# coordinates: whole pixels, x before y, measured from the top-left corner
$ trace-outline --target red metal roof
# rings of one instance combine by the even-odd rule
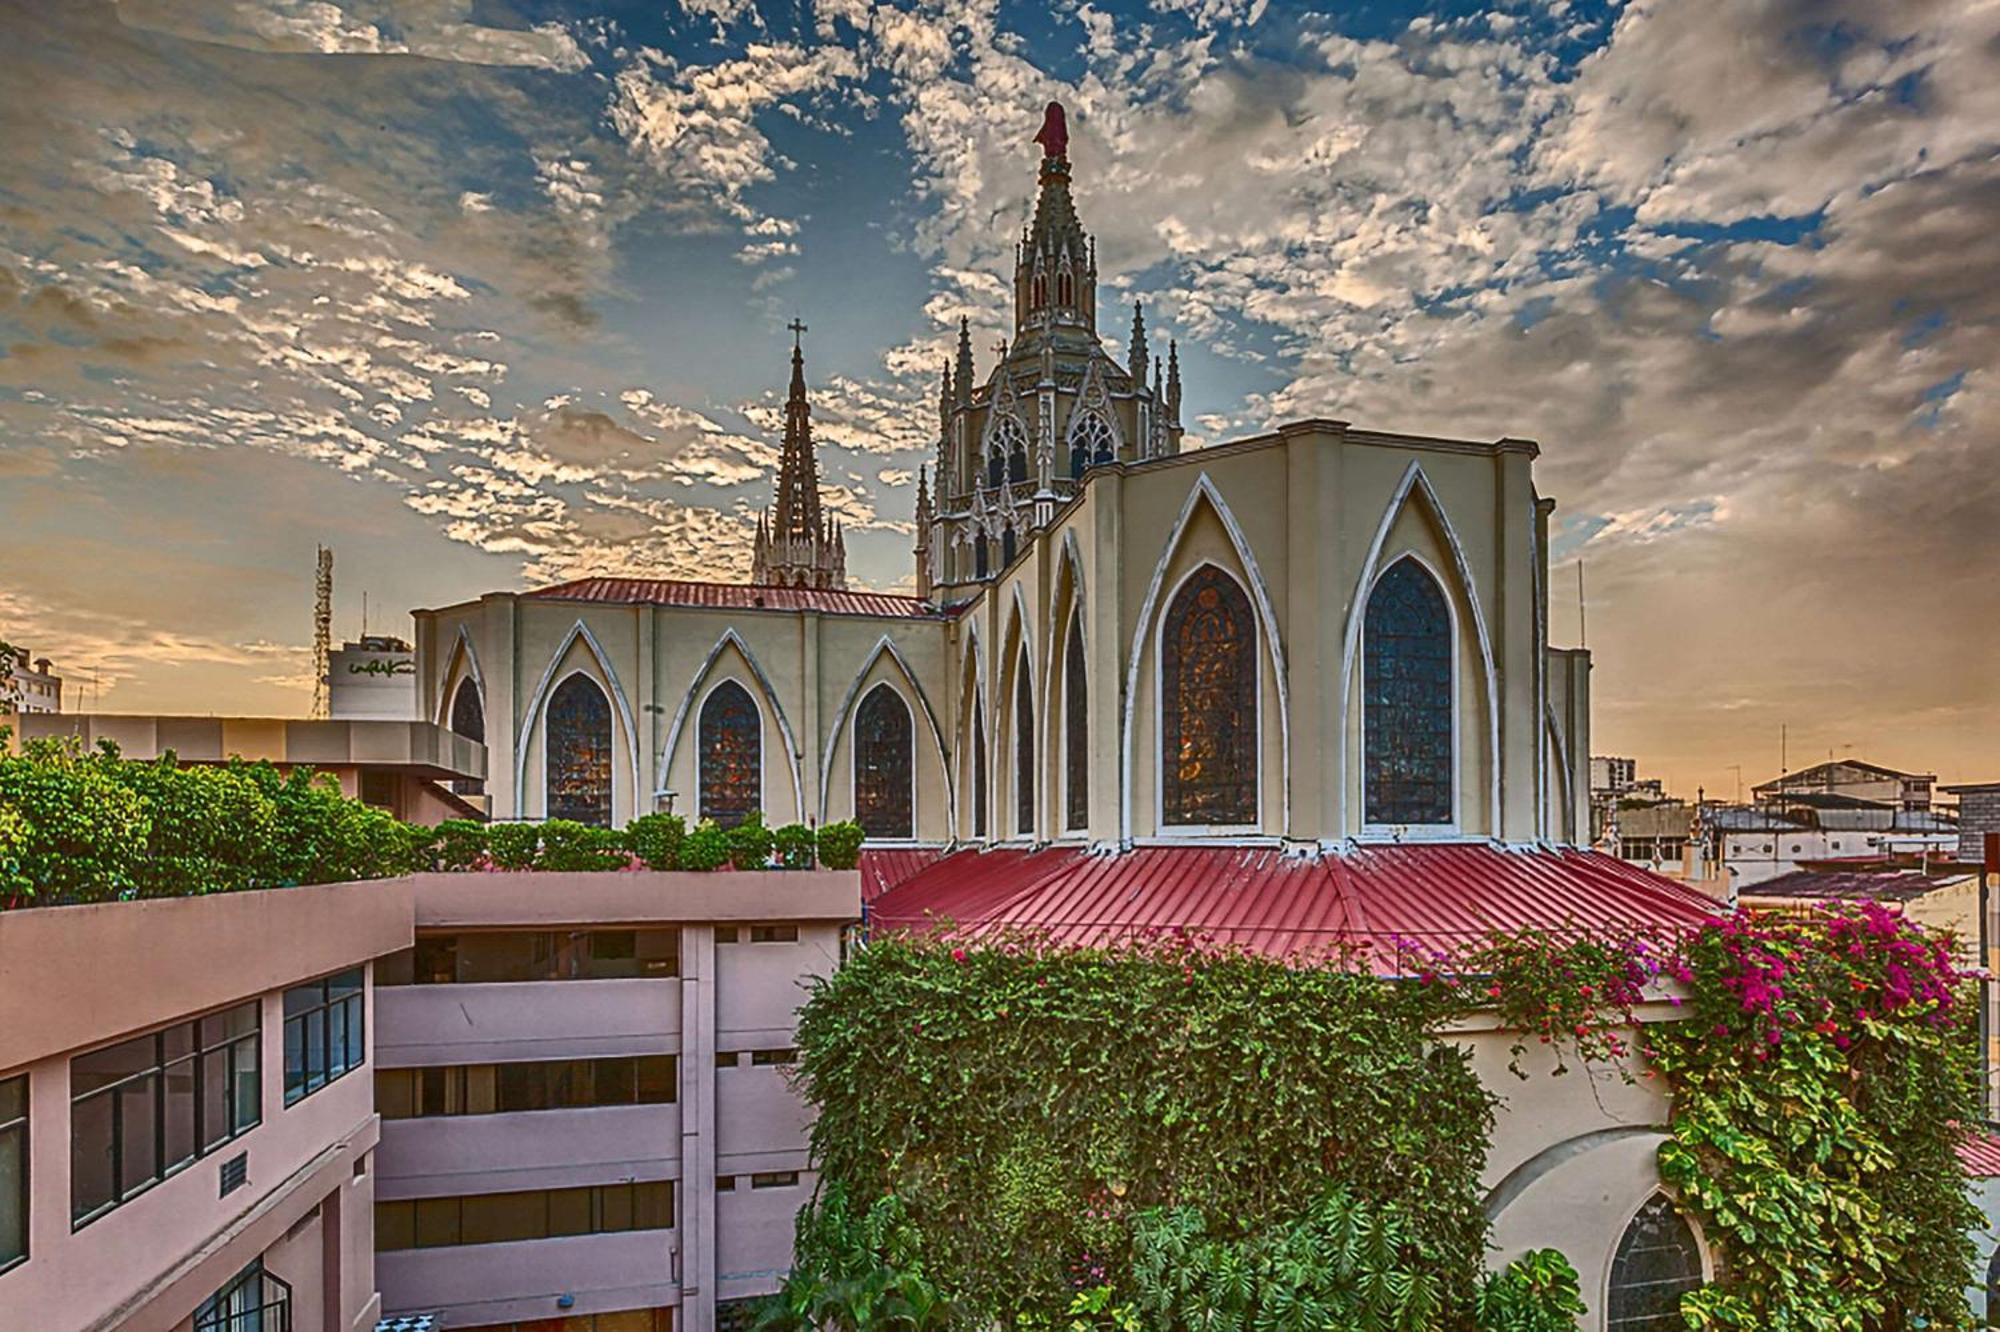
[[[883,593],[813,589],[703,581],[616,577],[587,577],[525,593],[529,598],[627,604],[646,604],[735,610],[816,611],[823,613],[898,618],[930,618],[942,613],[923,599]]]
[[[912,847],[888,849],[864,849],[861,853],[858,869],[861,876],[863,902],[870,902],[943,858],[946,853],[941,847]]]
[[[2000,1138],[1991,1133],[1974,1131],[1958,1148],[1958,1157],[1967,1175],[1976,1178],[2000,1177]]]
[[[902,881],[874,901],[868,911],[875,929],[923,931],[943,925],[968,936],[1017,927],[1063,944],[1094,945],[1174,930],[1282,958],[1352,947],[1365,950],[1377,971],[1399,971],[1399,943],[1446,949],[1522,928],[1583,932],[1690,928],[1716,915],[1717,905],[1701,893],[1615,858],[1577,850],[1509,850],[1482,843],[1375,846],[1309,861],[1266,847],[1147,847],[1107,856],[1069,848],[968,852],[948,857]]]

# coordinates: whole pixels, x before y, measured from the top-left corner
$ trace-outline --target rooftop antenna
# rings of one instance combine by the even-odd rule
[[[1585,588],[1585,574],[1584,561],[1580,558],[1577,563],[1577,592],[1578,598],[1580,647],[1587,648],[1587,618]]]
[[[320,545],[317,549],[313,646],[315,683],[311,717],[315,720],[326,720],[330,713],[329,679],[330,669],[330,639],[333,567],[333,550]]]

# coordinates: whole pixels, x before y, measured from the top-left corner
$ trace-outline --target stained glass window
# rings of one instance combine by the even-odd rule
[[[909,838],[913,836],[913,726],[910,711],[899,694],[889,685],[881,682],[866,695],[857,711],[854,736],[854,795],[856,819],[870,838]]]
[[[988,792],[987,747],[982,704],[975,698],[972,713],[972,765],[971,780],[973,807],[972,813],[973,837],[984,838],[987,833],[987,808]]]
[[[975,563],[975,572],[976,576],[983,579],[989,575],[989,544],[986,536],[982,533],[975,537],[974,543]]]
[[[748,691],[735,680],[724,681],[710,692],[701,709],[699,723],[699,814],[726,827],[732,827],[749,814],[761,809],[761,719],[755,703]]]
[[[1069,439],[1071,477],[1080,478],[1090,466],[1113,461],[1113,437],[1110,426],[1097,411],[1087,411],[1079,414],[1071,428]]]
[[[609,826],[612,815],[613,736],[610,703],[601,687],[587,675],[571,674],[554,691],[547,708],[545,728],[547,817]]]
[[[474,680],[469,676],[461,679],[453,699],[450,716],[450,729],[453,733],[481,744],[485,743],[485,729],[482,703]],[[452,790],[457,794],[474,795],[483,793],[484,782],[475,778],[459,778],[452,781]]]
[[[1216,566],[1204,565],[1184,582],[1166,612],[1161,643],[1163,821],[1170,826],[1224,826],[1254,824],[1258,817],[1257,625],[1243,587]]]
[[[1383,574],[1369,596],[1364,623],[1364,769],[1366,822],[1377,825],[1447,825],[1453,818],[1453,649],[1450,618],[1442,588],[1419,562],[1405,557]]]
[[[1655,1194],[1638,1213],[1621,1238],[1611,1267],[1606,1312],[1606,1332],[1678,1332],[1686,1326],[1679,1309],[1682,1296],[1704,1285],[1700,1252],[1693,1231],[1665,1195]]]
[[[1011,565],[1017,553],[1017,540],[1015,531],[1011,525],[1002,530],[1002,566]]]
[[[1032,835],[1035,830],[1035,769],[1034,708],[1029,673],[1029,658],[1024,648],[1020,655],[1016,671],[1016,693],[1014,718],[1016,761],[1016,831],[1024,835]]]
[[[988,457],[988,486],[997,489],[1006,483],[1006,452],[996,445]]]
[[[1088,779],[1089,767],[1086,666],[1080,612],[1072,616],[1065,656],[1064,679],[1066,802],[1066,829],[1083,829],[1088,824]]]

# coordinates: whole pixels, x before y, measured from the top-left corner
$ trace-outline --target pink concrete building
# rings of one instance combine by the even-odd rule
[[[372,959],[407,946],[411,933],[410,893],[388,882],[0,913],[0,1326],[44,1332],[353,1332],[373,1328],[379,1309],[371,1254],[376,1120],[369,1067],[374,1023],[369,975]]]
[[[386,1312],[440,1311],[450,1329],[532,1328],[537,1332],[706,1332],[732,1323],[742,1300],[774,1291],[789,1265],[794,1215],[814,1184],[807,1153],[808,1112],[788,1082],[796,1010],[808,981],[838,965],[844,927],[861,913],[857,874],[818,873],[421,875],[412,879],[416,944],[378,967],[376,1082],[382,1125],[376,1193],[377,1274]]]

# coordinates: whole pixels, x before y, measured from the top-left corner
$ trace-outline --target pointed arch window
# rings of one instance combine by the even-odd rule
[[[1002,538],[1002,567],[1011,565],[1015,558],[1018,550],[1017,539],[1015,530],[1011,524],[1003,529]]]
[[[1440,584],[1418,560],[1405,557],[1380,576],[1370,595],[1365,613],[1363,695],[1365,822],[1374,825],[1444,825],[1453,821],[1454,761],[1453,643],[1450,613]]]
[[[1686,1326],[1679,1309],[1682,1296],[1704,1286],[1703,1265],[1698,1242],[1690,1226],[1666,1196],[1656,1193],[1639,1211],[1621,1237],[1611,1267],[1606,1303],[1606,1332],[1677,1332]]]
[[[1070,270],[1066,267],[1058,273],[1058,303],[1066,307],[1074,305],[1074,280]]]
[[[1014,728],[1015,754],[1016,832],[1031,837],[1035,830],[1035,766],[1034,711],[1028,654],[1024,646],[1019,656],[1015,673],[1015,705]]]
[[[461,679],[454,695],[450,713],[449,729],[456,735],[483,745],[485,741],[485,726],[482,703],[475,680],[469,675]],[[452,791],[462,795],[474,795],[483,793],[484,784],[482,780],[471,778],[459,778],[452,781]]]
[[[972,794],[972,833],[975,838],[984,838],[987,834],[988,772],[987,744],[982,702],[975,697],[972,712],[971,780]]]
[[[1071,429],[1069,438],[1070,460],[1070,473],[1073,478],[1080,478],[1089,467],[1111,462],[1115,453],[1113,432],[1104,417],[1096,410],[1087,410],[1080,413]]]
[[[700,710],[698,732],[698,813],[725,827],[733,827],[751,813],[761,809],[761,717],[751,694],[736,680],[725,680],[710,692]]]
[[[549,700],[545,722],[545,805],[547,817],[607,827],[612,820],[613,732],[609,700],[601,687],[588,676],[577,672],[561,682]]]
[[[1065,828],[1072,831],[1084,829],[1088,823],[1088,791],[1089,769],[1087,693],[1087,676],[1080,610],[1072,615],[1065,652],[1063,688],[1065,751]]]
[[[1032,294],[1031,307],[1038,309],[1047,304],[1047,284],[1045,275],[1038,273],[1032,278]]]
[[[1231,826],[1257,823],[1258,782],[1257,628],[1249,599],[1236,580],[1214,565],[1204,565],[1181,585],[1164,617],[1160,650],[1162,730],[1162,821],[1177,826]]]
[[[988,449],[988,465],[989,485],[996,488],[1011,482],[1027,481],[1027,435],[1022,423],[1012,414],[998,416],[992,428]]]
[[[974,537],[974,548],[975,576],[982,579],[988,577],[990,560],[988,539],[983,532]]]
[[[913,749],[914,729],[910,710],[900,695],[888,683],[878,683],[864,698],[856,714],[854,738],[854,795],[855,817],[869,837],[907,839],[914,835]]]

